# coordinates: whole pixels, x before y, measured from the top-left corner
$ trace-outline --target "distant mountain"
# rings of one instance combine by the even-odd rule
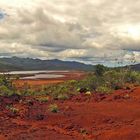
[[[81,63],[74,61],[70,62],[72,61],[62,61],[57,59],[49,60],[44,60],[28,58],[23,58],[13,57],[11,58],[0,58],[0,71],[4,71],[21,70],[93,70],[94,68],[94,66],[92,65],[87,65],[83,63]]]
[[[131,67],[133,70],[140,71],[140,64],[134,64],[136,65],[131,65]]]

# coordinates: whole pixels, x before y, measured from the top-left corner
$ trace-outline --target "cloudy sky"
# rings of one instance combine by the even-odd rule
[[[138,64],[140,60],[140,0],[72,0],[0,0],[0,57],[7,56],[11,56],[28,57],[46,59],[74,60],[87,63],[96,64],[98,63],[113,66],[118,64],[118,62],[123,62],[123,64],[130,63],[134,58]]]

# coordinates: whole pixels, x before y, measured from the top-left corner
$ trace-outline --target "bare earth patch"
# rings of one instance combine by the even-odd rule
[[[126,90],[119,90],[111,95],[106,95],[100,94],[98,95],[94,94],[90,96],[88,95],[79,95],[71,97],[69,100],[63,101],[49,101],[45,103],[41,103],[37,101],[32,97],[24,97],[18,98],[14,97],[12,98],[0,97],[1,102],[0,109],[0,140],[36,140],[139,140],[140,136],[140,86],[132,89]],[[58,105],[59,111],[56,113],[51,112],[48,108],[51,103],[54,103]],[[6,106],[11,105],[19,110],[19,112],[14,113],[8,110]]]
[[[26,84],[34,88],[35,86],[35,88],[38,87],[45,85],[52,84],[61,83],[65,81],[73,79],[75,80],[79,80],[83,78],[86,74],[85,72],[77,71],[72,71],[68,72],[53,72],[53,74],[58,74],[63,75],[65,76],[60,78],[44,79],[24,79],[14,80],[13,84],[17,87],[15,88],[21,88]]]

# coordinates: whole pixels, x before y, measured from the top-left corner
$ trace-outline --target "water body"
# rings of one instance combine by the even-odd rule
[[[33,76],[23,77],[19,79],[46,79],[59,78],[66,77],[64,75],[54,74],[50,73],[52,74],[36,74]]]
[[[19,79],[47,79],[56,78],[60,78],[65,77],[62,73],[65,72],[65,73],[70,71],[49,71],[43,70],[45,71],[13,71],[4,73],[0,73],[0,74],[4,74],[17,75],[25,75],[27,76],[23,76]],[[59,72],[61,72],[61,73],[60,75]]]

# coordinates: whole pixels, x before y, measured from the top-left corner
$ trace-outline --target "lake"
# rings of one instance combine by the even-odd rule
[[[27,76],[23,76],[19,79],[47,79],[56,78],[60,78],[65,77],[62,73],[64,72],[65,73],[70,71],[54,71],[56,70],[52,71],[43,70],[41,71],[13,71],[4,73],[0,73],[0,74],[4,74],[17,75],[25,75]]]

